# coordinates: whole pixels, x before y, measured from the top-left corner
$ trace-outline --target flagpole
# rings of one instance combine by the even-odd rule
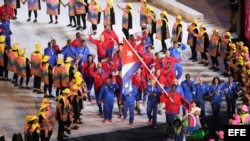
[[[139,59],[149,72],[152,76],[156,82],[167,96],[170,100],[173,104],[174,102],[173,100],[166,91],[161,84],[157,79],[153,73],[151,71],[143,60],[138,54],[137,52],[130,44],[127,40],[127,38],[126,40],[123,36],[123,40],[125,40],[128,44],[131,49],[134,53]]]

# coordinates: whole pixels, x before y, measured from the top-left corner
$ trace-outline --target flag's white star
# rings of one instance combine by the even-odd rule
[[[127,56],[132,57],[133,55],[132,51],[127,50],[129,51],[127,51]]]

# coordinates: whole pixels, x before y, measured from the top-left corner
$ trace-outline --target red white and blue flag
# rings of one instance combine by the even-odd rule
[[[121,57],[122,69],[122,82],[123,86],[129,81],[131,77],[137,70],[141,65],[142,63],[139,57],[139,56],[135,50],[131,46],[129,42],[124,38],[123,39],[123,52]]]

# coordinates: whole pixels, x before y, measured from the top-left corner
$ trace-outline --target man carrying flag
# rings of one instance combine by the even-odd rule
[[[121,93],[124,100],[123,115],[123,120],[124,122],[127,116],[127,111],[129,108],[130,114],[129,121],[130,125],[133,125],[134,115],[135,103],[137,91],[137,87],[136,89],[135,85],[132,85],[131,78],[132,76],[137,70],[141,65],[141,62],[139,57],[138,54],[135,54],[136,52],[130,45],[126,39],[123,39],[123,54],[121,55],[122,71],[122,88]]]
[[[121,58],[122,60],[122,92],[127,90],[125,89],[130,87],[128,87],[128,84],[131,82],[129,81],[131,77],[141,65],[141,63],[145,66],[148,71],[149,69],[143,60],[139,56],[135,50],[135,49],[131,47],[131,46],[126,39],[123,39],[123,53]],[[161,85],[160,86],[161,88],[166,95],[172,103],[174,102],[173,100],[164,89]],[[153,78],[154,79],[156,80],[157,84],[160,84],[160,83],[154,75],[149,71]],[[134,96],[130,92],[128,96]],[[126,98],[125,96],[124,103],[125,104],[126,102]],[[130,98],[129,99],[132,101]],[[130,112],[132,112],[131,110]],[[124,94],[123,95],[124,97]],[[124,106],[125,108],[125,105]],[[131,124],[131,121],[130,122]]]

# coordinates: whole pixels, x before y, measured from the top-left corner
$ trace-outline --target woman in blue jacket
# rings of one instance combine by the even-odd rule
[[[208,94],[209,95],[212,108],[213,115],[214,121],[218,122],[219,120],[219,114],[221,106],[222,99],[223,93],[224,95],[223,91],[223,87],[221,83],[219,78],[218,77],[214,77],[212,83],[213,84],[209,87]]]

